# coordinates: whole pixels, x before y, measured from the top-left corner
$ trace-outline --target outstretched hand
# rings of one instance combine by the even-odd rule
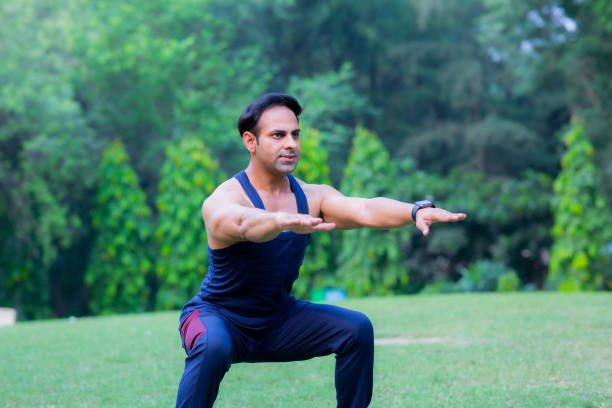
[[[423,208],[418,211],[416,215],[416,227],[422,232],[424,236],[427,236],[429,232],[429,226],[435,222],[454,222],[462,220],[466,218],[466,214],[462,213],[453,213],[443,209],[430,207],[426,208]]]
[[[276,220],[282,231],[291,231],[300,234],[307,234],[318,231],[328,231],[335,228],[335,223],[327,223],[323,222],[322,218],[318,218],[305,214],[301,214],[279,213]]]

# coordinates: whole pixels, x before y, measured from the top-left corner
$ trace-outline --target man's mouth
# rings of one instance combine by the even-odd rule
[[[283,154],[279,156],[281,157],[280,158],[285,160],[288,161],[294,161],[297,159],[297,155],[295,154]]]

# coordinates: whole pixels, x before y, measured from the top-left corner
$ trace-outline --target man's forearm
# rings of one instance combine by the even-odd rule
[[[335,223],[337,229],[344,230],[363,227],[379,229],[387,229],[400,227],[415,223],[418,229],[427,236],[430,224],[440,222],[453,222],[465,219],[466,215],[462,213],[452,213],[446,210],[434,207],[430,204],[423,203],[418,207],[413,204],[382,197],[369,199],[357,197],[345,197],[331,187],[323,192],[328,194],[321,203],[321,213],[326,222]],[[417,209],[419,215],[415,221],[411,215],[413,208]]]
[[[249,209],[242,214],[238,221],[238,231],[240,236],[243,240],[255,242],[265,242],[273,239],[282,232],[282,227],[278,221],[278,217],[279,213],[255,209]]]
[[[411,224],[415,221],[411,217],[411,213],[413,204],[403,202],[392,199],[380,197],[369,199],[364,202],[364,214],[362,222],[364,227],[380,229],[386,229],[399,227]]]

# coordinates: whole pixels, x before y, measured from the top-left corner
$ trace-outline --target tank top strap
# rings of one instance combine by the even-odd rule
[[[250,182],[244,170],[234,176],[239,182],[249,198],[255,207],[260,209],[265,210],[264,204],[259,195],[255,189]]]
[[[249,198],[255,207],[261,209],[265,210],[265,207],[261,198],[251,183],[245,171],[243,170],[234,176],[239,182]],[[288,178],[290,182],[290,186],[296,198],[298,213],[305,214],[309,214],[309,209],[307,199],[297,180],[290,174],[287,174]]]
[[[297,205],[298,209],[298,213],[305,214],[309,214],[309,209],[307,199],[304,193],[297,180],[290,174],[287,174],[289,179],[291,188],[296,198]]]

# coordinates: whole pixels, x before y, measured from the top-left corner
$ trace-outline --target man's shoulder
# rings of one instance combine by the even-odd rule
[[[236,191],[240,188],[240,185],[237,179],[233,177],[231,177],[223,182],[215,189],[211,195],[217,193],[223,193],[227,192]]]
[[[220,201],[234,201],[237,203],[241,203],[242,201],[241,187],[239,183],[236,179],[232,177],[222,183],[208,196],[204,202],[204,204]]]
[[[296,177],[295,177],[300,186],[304,192],[308,197],[317,196],[321,196],[336,190],[332,186],[325,184],[316,184],[308,183]]]

